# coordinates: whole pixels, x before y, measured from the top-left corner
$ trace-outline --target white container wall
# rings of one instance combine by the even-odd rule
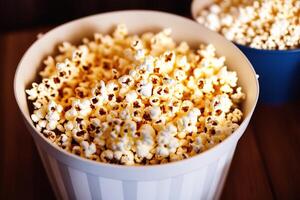
[[[87,200],[92,199],[115,200],[144,200],[151,199],[163,200],[167,199],[174,200],[218,199],[221,192],[237,143],[245,130],[249,122],[258,98],[258,84],[255,72],[246,57],[232,44],[219,35],[188,19],[165,13],[153,11],[120,11],[91,16],[68,23],[51,31],[35,42],[24,55],[17,69],[15,77],[15,96],[28,128],[34,138],[52,186],[58,199],[80,199]],[[173,30],[172,37],[179,41],[184,40],[194,46],[200,43],[212,43],[216,48],[218,54],[226,57],[229,69],[237,71],[239,78],[239,83],[247,94],[247,98],[243,106],[244,120],[238,129],[222,143],[207,151],[191,158],[176,162],[161,165],[147,166],[124,166],[101,163],[88,160],[63,151],[46,140],[38,132],[31,121],[24,89],[34,80],[42,59],[53,52],[57,44],[63,41],[75,41],[85,36],[91,35],[95,32],[109,32],[115,25],[124,22],[132,33],[140,33],[146,31],[154,31],[169,27]]]

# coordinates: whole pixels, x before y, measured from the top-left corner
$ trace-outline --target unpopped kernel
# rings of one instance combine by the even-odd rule
[[[206,150],[221,142],[238,128],[243,115],[239,105],[245,99],[245,95],[237,84],[237,73],[228,70],[223,57],[217,57],[214,46],[201,44],[198,49],[191,49],[186,42],[175,43],[171,36],[171,29],[166,29],[156,34],[149,32],[139,35],[129,35],[126,25],[122,24],[117,26],[112,35],[96,33],[92,39],[84,38],[81,44],[76,46],[66,41],[59,46],[59,55],[46,57],[44,70],[39,73],[43,80],[39,83],[32,83],[32,87],[26,90],[32,109],[31,118],[38,130],[50,141],[67,151],[85,158],[101,162],[128,165],[148,165],[164,163],[180,160],[193,156]]]
[[[300,48],[300,0],[260,0],[262,1],[254,0],[251,1],[247,0],[234,0],[224,1],[216,0],[214,3],[205,9],[199,11],[197,19],[198,22],[206,26],[210,29],[218,32],[224,35],[227,39],[235,42],[239,44],[246,45],[254,48],[263,49],[277,49],[281,50],[286,49]]]

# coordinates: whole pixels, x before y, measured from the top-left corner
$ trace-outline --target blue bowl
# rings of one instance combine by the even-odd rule
[[[286,50],[268,50],[256,49],[241,45],[236,44],[240,49],[247,57],[255,69],[256,72],[259,76],[260,89],[261,89],[259,102],[269,104],[278,104],[290,102],[298,100],[300,96],[300,49]]]

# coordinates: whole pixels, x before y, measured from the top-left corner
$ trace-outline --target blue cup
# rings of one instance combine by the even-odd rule
[[[256,73],[259,75],[260,91],[260,102],[268,104],[278,104],[290,102],[298,100],[300,96],[300,49],[284,50],[268,50],[256,49],[241,45],[236,44],[240,49],[247,57],[255,69]]]

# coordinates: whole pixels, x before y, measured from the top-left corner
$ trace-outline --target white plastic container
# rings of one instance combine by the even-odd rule
[[[72,199],[137,200],[158,199],[162,200],[169,199],[173,200],[208,199],[217,199],[220,194],[238,141],[247,127],[258,98],[258,83],[253,68],[244,55],[234,45],[215,33],[188,19],[170,14],[153,11],[120,11],[91,16],[70,22],[50,31],[32,45],[25,54],[20,62],[15,75],[14,86],[15,96],[28,128],[33,137],[45,167],[52,186],[58,199]],[[179,41],[184,40],[194,46],[200,43],[211,43],[215,45],[218,54],[226,56],[229,68],[238,72],[239,78],[239,83],[247,94],[247,98],[243,106],[244,120],[238,129],[229,137],[219,145],[203,153],[188,159],[172,163],[152,166],[123,166],[101,163],[84,159],[64,151],[47,141],[35,128],[30,118],[26,97],[25,90],[35,78],[43,59],[47,55],[52,54],[58,43],[65,41],[76,41],[95,32],[110,32],[115,25],[121,23],[125,23],[131,33],[141,33],[147,31],[157,31],[169,26],[173,30],[172,37]]]
[[[215,0],[193,0],[191,6],[191,14],[193,18],[193,19],[197,20],[197,17],[199,13],[203,8],[207,7],[215,2],[213,1]]]

